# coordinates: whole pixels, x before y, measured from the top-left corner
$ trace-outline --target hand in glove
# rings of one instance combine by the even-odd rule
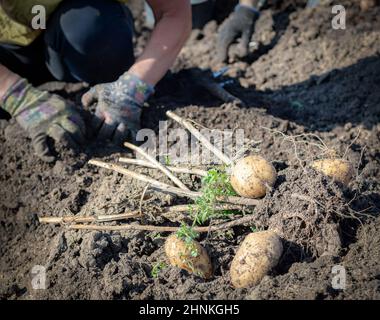
[[[98,136],[99,141],[109,139],[116,144],[120,144],[128,138],[135,139],[137,132],[140,128],[140,121],[143,105],[146,100],[154,91],[152,86],[144,82],[134,75],[126,72],[115,82],[97,85],[83,96],[82,100],[83,106],[88,106],[93,103],[97,102],[96,112],[93,121],[93,129],[99,131]]]
[[[235,39],[241,35],[240,52],[240,56],[243,57],[247,55],[249,43],[254,30],[255,23],[259,16],[259,11],[251,7],[243,5],[237,5],[234,12],[228,17],[221,27],[218,35],[217,44],[217,54],[218,60],[223,62],[227,59],[228,53],[228,49],[231,44]]]
[[[66,143],[69,147],[74,147],[84,142],[85,125],[76,108],[58,96],[34,88],[24,79],[20,79],[13,85],[8,90],[2,98],[0,102],[1,107],[13,116],[23,129],[25,129],[32,140],[32,144],[37,155],[43,160],[47,162],[51,162],[55,159],[48,147],[47,139],[48,135],[56,141],[60,141]]]

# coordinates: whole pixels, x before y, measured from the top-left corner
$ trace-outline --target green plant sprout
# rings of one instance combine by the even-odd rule
[[[199,253],[194,243],[194,241],[199,235],[193,228],[192,226],[189,226],[184,223],[181,223],[181,225],[179,229],[176,234],[178,238],[182,239],[185,243],[186,244],[186,248],[190,251],[190,255],[193,257],[197,257]]]
[[[151,276],[154,278],[158,278],[160,271],[161,271],[167,267],[167,265],[166,263],[161,261],[154,264],[151,271]]]
[[[164,159],[166,167],[167,165],[168,167],[171,163],[170,157],[167,155],[165,155]]]
[[[193,219],[192,227],[182,223],[177,233],[177,237],[183,240],[192,257],[197,257],[199,254],[194,242],[194,241],[199,235],[194,229],[195,224],[202,225],[211,218],[223,216],[233,213],[231,210],[218,211],[214,209],[217,202],[218,197],[229,196],[235,196],[236,194],[231,185],[229,176],[226,172],[225,168],[213,168],[208,171],[206,176],[202,178],[202,188],[201,186],[202,195],[196,199],[194,204],[189,206],[190,215]]]
[[[202,180],[202,188],[201,186],[202,195],[196,199],[195,204],[190,206],[190,213],[194,220],[194,224],[202,225],[211,218],[223,216],[227,215],[232,213],[233,211],[229,210],[221,211],[216,211],[215,207],[218,197],[229,196],[233,196],[237,195],[231,185],[229,176],[226,172],[225,168],[215,168],[208,170],[207,174]]]
[[[255,226],[251,226],[250,228],[252,232],[258,232],[259,231]]]
[[[163,238],[161,234],[162,233],[154,233],[149,237],[153,240],[155,240]]]
[[[225,230],[225,234],[224,232],[226,238],[229,239],[234,239],[234,232],[231,230],[227,230],[226,232]]]

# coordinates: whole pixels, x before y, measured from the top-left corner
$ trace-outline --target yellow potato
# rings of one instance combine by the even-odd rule
[[[367,11],[375,7],[376,5],[376,0],[361,0],[360,3],[360,7],[362,11]]]
[[[232,262],[230,270],[231,280],[232,283],[235,288],[244,288],[257,285],[268,272],[275,266],[276,266],[283,251],[283,247],[279,237],[274,231],[263,231],[249,234],[244,240],[238,250]]]
[[[341,159],[323,159],[314,161],[311,165],[312,168],[335,180],[347,185],[350,181],[353,175],[354,171],[352,165],[348,161]]]
[[[175,266],[188,271],[206,279],[212,277],[212,266],[211,261],[208,255],[206,250],[195,240],[189,245],[187,244],[175,234],[173,234],[166,239],[165,246],[165,252],[168,258],[171,265]],[[193,257],[192,253],[196,253],[197,255]]]
[[[276,171],[272,164],[262,157],[256,155],[252,155],[241,159],[236,163],[232,170],[231,179],[231,184],[233,188],[240,196],[250,198],[259,198],[264,196],[268,187],[272,187],[276,181],[277,175]]]

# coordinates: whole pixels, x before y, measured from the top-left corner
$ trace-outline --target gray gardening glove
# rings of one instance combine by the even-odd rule
[[[140,128],[140,121],[142,110],[142,106],[149,96],[154,92],[154,88],[150,85],[144,82],[135,75],[126,72],[115,82],[97,85],[83,96],[82,100],[83,106],[88,106],[97,101],[96,111],[93,119],[92,126],[94,130],[98,131],[98,140],[104,140],[109,139],[114,143],[119,145],[124,142],[127,138],[135,139],[137,133]]]
[[[234,11],[226,20],[222,25],[219,31],[217,42],[217,57],[219,61],[223,62],[227,60],[229,47],[232,43],[237,37],[241,36],[241,41],[239,45],[240,57],[245,57],[248,53],[248,49],[250,40],[253,33],[255,24],[259,16],[259,11],[252,7],[247,6],[243,5],[237,5]]]
[[[0,106],[14,117],[24,130],[25,129],[32,140],[32,144],[37,155],[43,160],[47,162],[51,162],[56,160],[48,146],[47,139],[48,136],[57,141],[63,142],[70,147],[76,147],[84,142],[85,126],[83,121],[75,107],[58,96],[32,87],[25,79],[21,79],[11,86],[2,98],[0,102]]]

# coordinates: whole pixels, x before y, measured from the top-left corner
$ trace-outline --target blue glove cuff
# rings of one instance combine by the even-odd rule
[[[234,10],[235,12],[240,8],[245,8],[249,10],[254,13],[254,14],[258,16],[260,15],[260,11],[257,9],[253,7],[247,5],[239,4],[235,6]]]

